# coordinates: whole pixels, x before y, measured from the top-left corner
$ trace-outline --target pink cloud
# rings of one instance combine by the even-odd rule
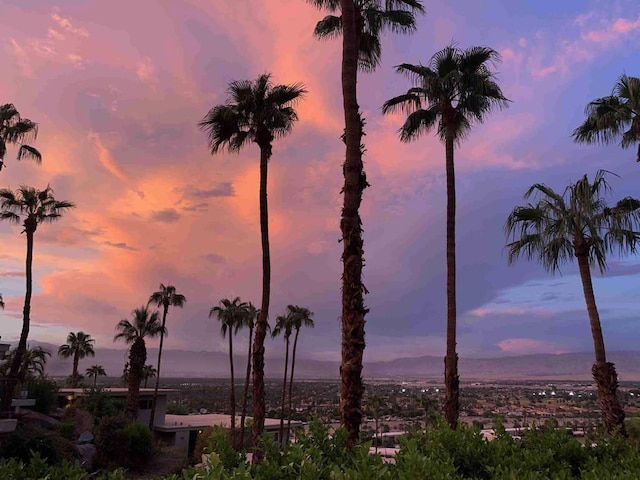
[[[521,355],[532,354],[559,354],[569,352],[566,348],[555,343],[546,341],[529,338],[509,338],[497,343],[497,346],[505,353]]]

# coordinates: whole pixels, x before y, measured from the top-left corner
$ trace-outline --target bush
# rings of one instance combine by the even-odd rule
[[[0,459],[0,478],[4,479],[19,480],[83,480],[87,478],[87,473],[78,462],[70,462],[64,461],[58,466],[51,466],[37,453],[32,456],[28,462],[24,462],[14,459]],[[91,476],[96,480],[125,480],[124,471],[118,470],[95,477]]]
[[[218,455],[223,468],[228,469],[237,468],[242,461],[242,455],[237,452],[233,447],[229,431],[219,426],[206,427],[202,432],[198,434],[194,451],[194,462],[200,463],[203,454],[209,454],[214,453]]]
[[[35,403],[34,410],[41,413],[46,414],[50,413],[57,405],[57,393],[59,389],[58,385],[53,381],[46,378],[42,378],[31,381],[28,385],[29,397],[35,399]]]
[[[13,458],[25,462],[29,462],[33,453],[37,453],[50,465],[54,465],[59,464],[66,460],[69,461],[75,459],[75,451],[73,443],[54,431],[28,426],[20,426],[3,441],[0,450],[0,457],[5,458]]]
[[[126,446],[129,464],[134,464],[140,461],[144,462],[151,456],[153,445],[153,436],[148,426],[138,423],[130,423],[117,434]]]
[[[80,409],[84,409],[93,415],[97,425],[102,418],[110,417],[114,417],[124,412],[125,406],[124,400],[119,399],[115,399],[106,395],[103,389],[91,387],[84,390],[84,395],[77,399],[75,406]]]
[[[152,433],[146,425],[133,422],[124,415],[120,414],[114,417],[103,418],[96,431],[95,440],[98,454],[97,463],[106,467],[118,466],[135,467],[140,463],[148,460],[151,455],[153,447],[153,440]]]

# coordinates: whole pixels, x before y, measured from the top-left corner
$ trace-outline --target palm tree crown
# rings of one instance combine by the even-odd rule
[[[148,304],[153,304],[160,308],[160,307],[167,308],[173,306],[182,308],[186,302],[186,298],[183,294],[178,294],[175,287],[171,285],[165,286],[164,284],[160,284],[160,288],[150,296]]]
[[[4,165],[4,159],[7,149],[7,144],[19,145],[17,159],[28,158],[33,160],[37,163],[41,163],[42,158],[40,152],[33,147],[25,143],[36,139],[38,131],[38,125],[30,120],[22,118],[20,114],[13,104],[4,104],[0,106],[0,171]]]
[[[398,33],[411,33],[416,30],[416,13],[424,13],[424,8],[419,0],[354,0],[357,18],[359,24],[358,65],[359,69],[366,72],[374,71],[380,63],[381,57],[381,35],[386,29]],[[327,16],[318,22],[314,30],[314,35],[319,38],[335,38],[342,34],[343,25],[340,13],[340,0],[306,0],[315,7],[330,12]]]
[[[22,217],[26,234],[35,232],[39,224],[44,223],[53,222],[59,219],[64,211],[76,206],[71,202],[65,201],[57,201],[54,197],[52,188],[48,186],[43,190],[38,190],[32,187],[23,185],[15,191],[8,189],[0,189],[0,220],[7,220],[18,223]]]
[[[61,358],[70,358],[76,355],[81,359],[88,356],[95,357],[94,345],[95,341],[90,335],[81,331],[76,333],[70,332],[67,337],[67,343],[59,347],[58,354]]]
[[[18,371],[18,379],[22,382],[32,378],[44,376],[47,359],[52,354],[41,346],[29,347],[28,345],[21,359],[21,364]],[[9,370],[13,362],[16,352],[15,348],[5,354],[4,362],[0,366],[0,376],[4,376],[8,375]]]
[[[225,299],[220,300],[220,305],[212,307],[209,313],[209,318],[213,318],[216,317],[221,323],[221,334],[225,339],[228,332],[231,335],[237,333],[245,324],[247,317],[247,311],[248,305],[246,302],[242,302],[239,297],[235,297],[233,300]]]
[[[529,260],[537,260],[550,272],[558,271],[561,265],[571,261],[574,256],[587,255],[591,266],[598,266],[601,272],[607,269],[606,255],[614,250],[634,252],[639,238],[640,216],[638,208],[640,204],[637,200],[630,198],[623,199],[611,209],[602,198],[602,194],[608,192],[610,188],[606,180],[607,171],[599,170],[591,183],[586,175],[575,183],[570,185],[560,194],[544,184],[534,184],[525,194],[526,200],[536,194],[540,197],[537,203],[516,207],[509,216],[505,225],[506,234],[513,239],[507,245],[509,262],[513,263],[518,257],[522,256]]]
[[[94,365],[90,367],[88,367],[85,371],[86,375],[90,377],[96,376],[106,376],[106,372],[104,368],[100,365]]]
[[[227,103],[213,107],[199,124],[200,128],[208,134],[208,141],[212,154],[218,153],[221,148],[227,147],[229,151],[237,153],[249,142],[254,142],[260,145],[268,143],[289,133],[298,119],[294,104],[307,93],[302,84],[282,85],[274,85],[271,80],[271,74],[261,74],[255,81],[244,80],[230,82]]]
[[[132,311],[134,319],[132,323],[129,319],[123,319],[117,324],[116,329],[120,331],[114,337],[114,341],[122,340],[129,345],[133,344],[138,340],[143,340],[146,338],[154,338],[160,336],[161,333],[167,336],[167,329],[163,328],[160,321],[158,311],[151,312],[146,306],[142,306]]]
[[[388,100],[382,108],[383,114],[403,110],[409,114],[399,133],[401,141],[407,142],[418,138],[435,127],[441,140],[446,141],[447,127],[451,128],[454,142],[460,142],[470,130],[474,121],[482,122],[486,114],[495,107],[502,108],[508,105],[509,100],[505,98],[500,87],[495,80],[495,75],[486,64],[500,62],[500,56],[495,50],[484,47],[473,47],[463,50],[451,45],[434,54],[427,65],[402,64],[395,68],[397,72],[407,75],[415,84],[406,93]]]
[[[611,143],[619,139],[622,148],[628,148],[638,143],[637,159],[640,163],[640,78],[627,76],[623,74],[616,83],[610,96],[599,98],[589,103],[585,109],[586,119],[573,133],[574,140],[579,143]]]

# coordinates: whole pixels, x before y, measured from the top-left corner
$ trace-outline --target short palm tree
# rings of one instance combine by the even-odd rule
[[[272,338],[283,335],[285,346],[285,355],[284,372],[281,401],[281,411],[279,433],[279,439],[281,446],[285,446],[284,439],[284,424],[285,414],[286,396],[287,378],[289,358],[290,343],[290,339],[294,326],[294,315],[288,305],[286,315],[277,316],[275,326],[272,332]]]
[[[287,428],[286,432],[287,438],[285,443],[288,443],[288,438],[290,434],[291,424],[292,400],[292,390],[294,375],[297,346],[299,334],[302,327],[314,328],[314,322],[312,318],[313,314],[309,309],[295,305],[289,305],[288,309],[292,312],[293,328],[295,332],[292,353],[291,370],[288,388],[288,409]]]
[[[235,443],[235,413],[236,409],[235,392],[234,362],[233,359],[233,337],[242,326],[246,315],[247,304],[241,301],[239,297],[235,297],[233,300],[225,299],[220,300],[219,305],[212,307],[209,313],[209,318],[217,318],[221,324],[221,334],[223,338],[228,338],[229,344],[229,354],[231,381],[230,397],[231,433]]]
[[[116,329],[118,332],[114,337],[114,341],[123,341],[130,346],[129,353],[129,368],[127,377],[128,389],[126,401],[126,413],[130,418],[135,419],[138,411],[138,401],[140,385],[144,375],[144,368],[147,359],[146,340],[155,338],[166,332],[166,328],[164,328],[160,322],[158,311],[151,312],[147,306],[142,306],[132,311],[133,321],[124,318],[117,324]]]
[[[35,148],[25,143],[36,139],[38,131],[38,125],[34,122],[28,119],[22,118],[20,114],[13,104],[4,104],[0,106],[0,171],[4,166],[4,160],[7,150],[7,144],[19,145],[17,159],[28,158],[33,160],[37,163],[41,163],[42,158],[40,152]]]
[[[380,445],[380,439],[379,419],[382,407],[386,406],[384,400],[380,396],[376,395],[370,395],[367,404],[372,413],[374,417],[375,425],[375,443],[375,453],[377,453]]]
[[[100,365],[94,365],[88,368],[87,368],[85,372],[86,374],[89,378],[93,377],[94,381],[93,383],[93,387],[95,388],[97,384],[97,377],[100,376],[105,376],[107,375],[105,369]]]
[[[157,376],[157,369],[151,365],[147,364],[143,367],[142,379],[143,377],[144,381],[144,388],[147,388],[148,380],[151,378],[156,378]]]
[[[94,345],[95,341],[89,334],[80,331],[76,333],[70,332],[67,337],[67,343],[59,347],[58,354],[62,359],[73,358],[72,382],[71,383],[72,388],[78,388],[79,376],[78,368],[79,360],[89,356],[91,357],[95,357]]]
[[[33,280],[32,273],[34,242],[34,235],[38,227],[42,224],[57,221],[66,211],[75,206],[72,202],[64,201],[59,201],[55,199],[53,191],[49,186],[43,190],[38,190],[32,187],[22,186],[17,190],[0,189],[0,220],[6,220],[16,223],[22,221],[23,229],[22,233],[26,235],[27,246],[26,253],[26,287],[23,311],[23,323],[20,338],[9,374],[2,406],[6,409],[9,408],[11,398],[18,381],[17,376],[26,348],[30,325],[30,314]]]
[[[416,30],[416,15],[425,12],[420,0],[306,0],[312,5],[329,13],[326,17],[317,23],[313,34],[319,38],[334,38],[342,35],[342,58],[341,79],[345,128],[343,138],[346,148],[345,161],[342,167],[344,182],[342,192],[344,196],[340,223],[343,247],[342,302],[342,355],[340,371],[341,377],[341,422],[348,432],[347,448],[352,448],[359,440],[362,417],[362,398],[364,387],[361,374],[363,354],[365,346],[365,316],[368,311],[364,304],[365,288],[362,281],[363,255],[362,221],[359,212],[364,190],[368,185],[362,159],[364,148],[362,141],[364,122],[359,110],[357,94],[358,71],[373,72],[381,61],[381,34],[386,30],[402,33],[410,33]]]
[[[239,445],[244,446],[245,423],[247,410],[247,405],[249,389],[249,384],[252,367],[251,354],[253,335],[255,324],[259,311],[250,301],[247,305],[243,322],[243,328],[247,328],[249,331],[248,348],[247,365],[244,390],[243,395],[243,401],[242,405],[240,426],[241,430]]]
[[[611,143],[619,140],[622,148],[628,148],[638,143],[637,159],[640,163],[640,78],[627,76],[623,73],[616,83],[610,96],[599,98],[589,103],[585,109],[586,119],[573,133],[574,140],[579,143]]]
[[[17,377],[18,379],[17,385],[21,385],[28,381],[37,377],[43,377],[48,357],[52,354],[47,350],[40,346],[30,347],[28,345],[22,357],[20,368],[19,366]],[[13,364],[16,353],[16,349],[11,349],[5,356],[4,362],[0,366],[0,376],[7,376]]]
[[[601,324],[592,285],[591,268],[597,266],[602,273],[607,269],[606,256],[614,250],[621,252],[635,252],[640,233],[638,229],[640,225],[640,201],[629,198],[622,200],[613,208],[608,207],[602,195],[610,189],[606,180],[606,171],[600,170],[591,183],[585,174],[578,182],[570,184],[561,195],[544,184],[534,184],[525,194],[525,200],[537,194],[537,203],[516,207],[509,216],[505,225],[506,236],[511,240],[507,245],[509,264],[520,257],[538,261],[548,272],[557,272],[561,264],[568,263],[575,257],[578,263],[594,344],[595,360],[592,371],[598,390],[599,403],[607,431],[612,432],[619,428],[624,434],[624,412],[616,395],[617,387],[617,376],[614,364],[607,362]]]
[[[182,308],[186,302],[186,298],[184,295],[177,293],[175,287],[171,285],[165,286],[164,284],[160,284],[159,290],[153,293],[149,298],[148,305],[152,304],[162,309],[163,313],[162,322],[163,329],[160,336],[157,365],[157,372],[151,412],[150,416],[149,427],[153,428],[155,417],[155,409],[157,401],[160,377],[161,362],[163,347],[164,333],[166,325],[166,319],[170,307],[177,307]]]
[[[260,311],[256,324],[253,354],[253,440],[256,451],[254,458],[257,463],[260,459],[259,441],[264,429],[265,407],[264,372],[264,341],[266,336],[269,310],[271,269],[268,227],[267,181],[268,163],[272,155],[273,142],[291,132],[298,118],[294,106],[307,93],[301,84],[283,85],[274,85],[269,74],[262,74],[254,81],[234,81],[229,84],[229,96],[225,104],[214,106],[199,124],[200,128],[207,133],[211,152],[215,154],[225,147],[231,152],[237,153],[249,143],[255,143],[260,150],[260,219],[262,254],[262,297]]]
[[[447,220],[446,234],[447,282],[447,350],[445,360],[445,383],[446,389],[445,416],[452,429],[457,428],[459,412],[459,391],[458,360],[456,349],[456,276],[455,231],[456,200],[455,187],[454,149],[469,132],[474,121],[481,122],[494,107],[505,107],[508,101],[504,96],[488,64],[499,61],[499,53],[489,48],[477,47],[461,50],[453,46],[448,46],[431,57],[427,65],[403,64],[397,67],[397,72],[409,76],[414,85],[404,94],[388,100],[383,107],[383,114],[400,110],[409,114],[399,133],[401,141],[406,142],[418,139],[421,135],[435,129],[441,140],[445,143],[446,159]]]

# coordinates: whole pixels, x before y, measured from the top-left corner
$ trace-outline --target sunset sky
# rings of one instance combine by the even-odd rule
[[[3,0],[0,9],[0,103],[14,103],[22,115],[41,124],[35,145],[43,154],[42,166],[15,160],[16,150],[10,147],[0,186],[15,188],[24,183],[43,189],[49,182],[57,197],[79,205],[56,225],[44,225],[36,232],[31,339],[61,344],[70,330],[85,330],[97,339],[97,347],[111,348],[115,323],[143,303],[161,282],[172,284],[189,299],[185,309],[170,311],[166,349],[225,350],[217,322],[207,318],[208,310],[222,298],[235,296],[259,304],[262,289],[258,213],[258,148],[251,144],[240,155],[220,154],[212,157],[197,123],[213,105],[224,102],[229,80],[252,79],[269,70],[277,83],[303,82],[310,93],[299,107],[300,120],[289,137],[276,142],[268,175],[272,261],[272,321],[291,302],[315,311],[316,328],[301,337],[302,357],[338,360],[340,348],[340,259],[339,228],[343,118],[340,85],[340,42],[314,40],[311,30],[322,15],[302,0],[79,1]],[[432,54],[454,40],[461,47],[484,45],[500,51],[499,81],[512,104],[508,110],[494,113],[457,149],[459,354],[464,357],[591,350],[592,344],[577,268],[569,265],[553,278],[535,264],[507,265],[502,225],[529,185],[539,181],[561,190],[570,182],[605,167],[622,177],[611,179],[615,199],[639,193],[640,165],[635,162],[635,150],[573,144],[570,134],[584,118],[583,108],[591,99],[608,94],[620,73],[636,76],[640,43],[640,3],[635,0],[484,0],[424,0],[427,15],[420,18],[418,32],[410,36],[385,35],[382,64],[376,73],[360,75],[359,98],[367,123],[365,166],[371,188],[366,190],[362,208],[365,236],[365,286],[369,289],[365,361],[445,353],[445,225],[444,148],[433,135],[406,146],[396,139],[402,115],[381,117],[380,105],[410,86],[392,68],[401,62],[426,63]],[[636,350],[640,341],[640,265],[637,258],[610,258],[610,270],[594,282],[608,350]],[[19,226],[1,224],[0,287],[7,307],[0,315],[2,340],[16,340],[21,326],[26,242]],[[267,356],[280,356],[282,340],[267,343]]]

